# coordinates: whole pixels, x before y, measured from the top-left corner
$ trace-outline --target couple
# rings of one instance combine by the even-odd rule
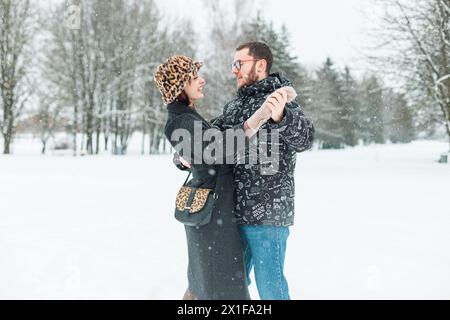
[[[205,81],[198,73],[202,64],[184,56],[174,56],[158,67],[154,79],[168,109],[168,118],[164,134],[179,153],[175,155],[174,161],[179,169],[192,171],[193,177],[189,186],[210,188],[215,186],[219,198],[213,212],[210,223],[200,227],[185,226],[189,259],[188,268],[188,288],[183,299],[230,299],[241,300],[250,299],[248,291],[250,270],[254,267],[255,279],[260,298],[264,300],[289,300],[288,284],[283,272],[287,239],[294,220],[294,172],[297,153],[310,149],[313,141],[314,129],[312,122],[306,118],[298,105],[293,100],[295,94],[289,81],[276,74],[270,74],[273,58],[270,48],[262,42],[250,42],[237,47],[231,69],[237,80],[237,98],[225,105],[222,115],[208,122],[196,112],[196,102],[204,97],[202,91]],[[276,148],[276,169],[269,173],[265,172],[264,163],[250,164],[236,160],[237,156],[236,149],[231,151],[234,161],[229,165],[229,149],[222,155],[215,155],[215,161],[205,161],[204,156],[208,145],[201,141],[200,147],[177,150],[179,143],[174,137],[174,132],[182,129],[194,136],[195,129],[200,127],[202,131],[215,130],[225,144],[228,133],[243,131],[247,142],[261,129],[277,133],[278,140],[265,142],[267,148]],[[243,152],[248,157],[248,149]]]

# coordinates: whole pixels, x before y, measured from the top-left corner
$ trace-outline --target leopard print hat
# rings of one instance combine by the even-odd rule
[[[154,76],[155,83],[162,95],[163,100],[165,104],[169,104],[175,100],[184,89],[192,77],[197,74],[198,71],[203,64],[200,62],[194,62],[191,58],[180,55],[175,55],[166,60],[167,61],[159,66]]]

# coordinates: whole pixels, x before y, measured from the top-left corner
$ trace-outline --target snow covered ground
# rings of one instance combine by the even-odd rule
[[[183,227],[173,219],[174,195],[186,176],[173,167],[170,156],[139,156],[137,151],[125,157],[107,155],[78,157],[50,155],[40,157],[38,142],[26,140],[17,142],[14,156],[0,156],[0,299],[180,299],[186,287],[186,247]],[[448,202],[450,186],[450,165],[439,164],[434,160],[449,147],[443,142],[418,141],[411,144],[361,147],[338,151],[315,151],[302,154],[298,157],[296,176],[296,225],[292,227],[287,250],[286,271],[292,299],[450,299],[450,208]],[[254,299],[259,298],[253,283],[250,290]]]

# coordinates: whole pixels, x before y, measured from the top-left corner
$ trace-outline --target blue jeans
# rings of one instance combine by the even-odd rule
[[[242,241],[247,274],[247,281],[250,285],[249,273],[254,266],[254,271],[256,283],[259,295],[262,300],[289,300],[288,284],[283,272],[287,239],[289,235],[289,227],[282,227],[258,225],[242,225],[239,227]]]

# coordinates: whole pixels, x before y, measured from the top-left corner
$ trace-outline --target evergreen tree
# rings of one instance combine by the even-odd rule
[[[276,30],[272,22],[263,19],[259,12],[256,17],[249,22],[244,24],[242,34],[239,39],[241,43],[252,41],[258,41],[266,43],[271,48],[273,55],[273,63],[271,73],[277,73],[291,81],[298,95],[296,100],[307,114],[310,115],[314,112],[314,106],[312,102],[313,91],[312,80],[308,75],[306,70],[299,62],[297,56],[292,54],[290,35],[286,25],[282,25],[280,30]]]
[[[394,143],[407,143],[412,141],[415,137],[415,130],[413,118],[414,118],[414,114],[408,104],[404,94],[395,93],[392,89],[387,89],[383,97],[385,108],[387,110],[386,119],[386,135],[389,140]]]
[[[372,75],[362,80],[361,84],[362,96],[361,110],[362,114],[361,125],[361,136],[365,144],[373,142],[378,143],[385,143],[384,130],[385,122],[384,124],[383,90],[376,75]]]
[[[353,146],[357,145],[358,141],[358,134],[360,130],[359,122],[360,118],[359,109],[359,101],[358,96],[357,83],[351,74],[349,67],[346,66],[344,73],[342,76],[343,80],[342,89],[342,97],[343,109],[341,117],[341,121],[342,125],[344,143],[349,146]]]
[[[271,48],[273,55],[273,65],[271,71],[272,73],[276,72],[287,78],[293,82],[294,86],[301,87],[301,85],[305,83],[306,73],[305,71],[299,63],[297,57],[292,54],[290,35],[286,26],[283,24],[278,32],[273,26],[273,22],[267,21],[262,18],[259,12],[257,16],[243,27],[243,32],[241,38],[241,42],[255,41],[264,42]]]
[[[314,87],[314,96],[311,102],[315,111],[312,116],[316,126],[316,138],[324,149],[333,148],[342,148],[344,144],[344,132],[342,122],[342,118],[345,116],[343,95],[344,93],[342,83],[331,59],[327,58],[323,66],[316,72],[317,78]]]

